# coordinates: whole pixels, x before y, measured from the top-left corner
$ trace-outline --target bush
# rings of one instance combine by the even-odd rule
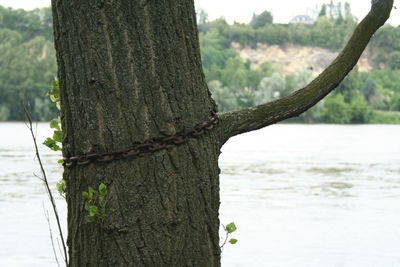
[[[399,70],[400,68],[400,52],[392,52],[388,61],[388,67],[393,70]]]
[[[212,94],[213,99],[216,101],[218,107],[218,111],[221,112],[225,112],[234,110],[238,109],[239,105],[237,99],[237,98],[233,93],[228,87],[224,87],[220,81],[214,80],[214,81],[209,81],[208,86]]]
[[[390,106],[392,107],[390,109],[393,111],[400,111],[400,94],[396,94],[394,97],[392,97]]]
[[[358,97],[353,100],[350,104],[350,118],[351,116],[350,122],[353,123],[367,123],[371,120],[373,111],[372,109],[365,100],[363,96],[359,95],[358,96]]]
[[[324,106],[321,110],[319,118],[319,121],[329,123],[350,123],[351,119],[351,114],[350,107],[346,102],[345,104],[344,98],[342,95],[338,94],[337,95],[329,97],[325,100]]]

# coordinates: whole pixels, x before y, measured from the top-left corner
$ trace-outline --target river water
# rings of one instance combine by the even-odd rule
[[[236,245],[226,244],[223,249],[222,262],[224,267],[239,266],[320,266],[329,267],[346,266],[353,267],[400,266],[400,126],[376,125],[351,126],[329,125],[296,125],[280,124],[233,138],[223,147],[220,159],[221,173],[221,224],[235,222],[238,229],[231,237],[239,240]],[[42,183],[33,173],[40,173],[34,158],[33,146],[26,126],[22,123],[0,123],[0,266],[12,267],[17,266],[56,266],[53,255],[45,213],[50,207]],[[61,171],[55,162],[60,156],[43,148],[42,154],[53,188],[61,176]],[[40,142],[51,134],[47,124],[39,123],[37,132]],[[64,222],[66,208],[63,198],[57,197],[59,210]],[[53,234],[57,229],[53,226]]]

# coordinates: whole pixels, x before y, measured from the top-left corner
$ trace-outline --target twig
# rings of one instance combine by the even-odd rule
[[[59,251],[59,252],[63,258],[64,262],[65,260],[65,259],[62,254],[60,243],[58,237],[57,239],[57,243]]]
[[[55,248],[52,232],[52,230],[49,217],[48,211],[44,209],[45,213],[45,216],[48,223],[49,230],[51,242],[53,251],[55,258],[56,261],[58,266],[60,267],[59,261],[57,255]]]
[[[221,251],[222,250],[228,239],[230,233],[227,231],[226,227],[222,224],[223,227],[226,233],[226,235],[225,239],[223,243],[220,247]]]
[[[44,179],[38,175],[34,173],[33,174],[34,176],[43,182],[44,182]],[[47,194],[47,191],[46,192]]]
[[[27,125],[32,137],[34,144],[36,157],[39,163],[42,175],[42,179],[44,183],[47,192],[51,203],[54,215],[56,219],[57,225],[59,232],[63,249],[64,254],[64,258],[66,266],[67,267],[69,266],[67,254],[67,250],[66,245],[61,226],[60,220],[57,209],[56,204],[49,185],[46,173],[43,166],[40,155],[39,150],[37,145],[36,136],[33,129],[32,123],[32,119],[29,112],[26,107],[27,106],[23,106],[26,117],[28,121],[28,125]]]

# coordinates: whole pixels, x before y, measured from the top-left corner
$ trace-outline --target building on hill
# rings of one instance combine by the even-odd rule
[[[297,23],[306,24],[310,24],[310,25],[315,23],[315,20],[314,19],[307,15],[298,15],[294,17],[293,17],[290,22],[291,23]]]

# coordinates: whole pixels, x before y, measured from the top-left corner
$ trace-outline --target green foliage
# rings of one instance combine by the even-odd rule
[[[369,74],[364,74],[362,78],[366,81],[364,86],[367,86],[368,79],[373,80],[375,84],[375,88],[373,93],[367,99],[371,107],[375,109],[391,111],[400,111],[400,107],[397,103],[400,96],[400,70],[376,70]]]
[[[58,130],[60,130],[60,118],[58,117],[55,119],[51,120],[50,124],[50,128]]]
[[[322,6],[320,11],[318,17],[324,17],[328,15],[327,10],[327,4],[324,3]]]
[[[281,45],[287,42],[292,42],[290,27],[289,25],[273,24],[269,24],[265,26],[254,31],[253,35],[254,35],[253,41],[250,45],[254,47],[255,47],[257,43],[264,43],[272,45]],[[233,41],[238,42],[242,44],[243,45],[247,45],[244,43],[240,42],[240,39],[238,39]]]
[[[280,45],[289,42],[296,44],[317,46],[334,50],[341,48],[348,39],[356,24],[356,19],[351,13],[350,7],[346,2],[343,6],[341,3],[334,4],[330,4],[324,5],[317,22],[313,25],[293,24],[273,24],[273,18],[270,12],[265,11],[258,15],[254,14],[250,24],[236,23],[229,25],[224,19],[220,19],[209,22],[205,19],[206,15],[202,12],[199,13],[199,21],[203,21],[199,26],[199,31],[202,33],[212,30],[217,30],[220,38],[225,39],[226,48],[229,48],[231,43],[235,42],[245,46],[256,47],[257,43],[264,43],[272,45]]]
[[[272,24],[273,22],[273,18],[272,14],[268,11],[263,11],[262,13],[258,15],[254,14],[250,23],[251,26],[255,29],[261,28],[268,24]]]
[[[282,45],[289,42],[294,44],[321,47],[337,51],[348,39],[356,24],[356,18],[352,15],[349,3],[331,3],[323,4],[316,22],[312,25],[296,24],[281,24],[273,23],[272,14],[266,11],[254,16],[249,24],[240,23],[228,24],[224,18],[209,21],[207,13],[203,10],[198,11],[198,25],[204,73],[210,89],[219,107],[222,112],[250,107],[257,104],[283,97],[304,86],[312,77],[303,71],[293,75],[285,76],[273,73],[278,72],[267,63],[255,69],[250,62],[245,62],[232,47],[232,43],[238,43],[244,46],[256,47],[258,43],[274,45]],[[57,116],[57,111],[60,107],[58,83],[53,86],[49,99],[43,98],[48,83],[53,80],[56,73],[55,51],[52,42],[52,21],[50,8],[39,9],[28,11],[0,7],[0,120],[23,120],[24,116],[19,104],[29,98],[33,120],[49,120]],[[327,106],[321,104],[300,116],[300,120],[308,122],[368,122],[377,116],[371,114],[371,110],[400,111],[400,51],[400,28],[388,25],[379,30],[375,35],[371,43],[375,58],[375,64],[388,69],[376,70],[368,74],[354,71],[339,87],[333,95],[343,95],[344,106],[338,97],[328,101]],[[53,136],[46,139],[45,145],[56,151],[61,150],[62,132],[59,117],[49,124],[54,130]],[[333,106],[344,107],[344,111],[333,111]],[[328,109],[337,114],[327,115]],[[336,116],[342,112],[344,117]],[[56,108],[51,102],[56,103]],[[348,109],[354,109],[351,113]]]
[[[373,96],[377,94],[377,84],[374,79],[370,78],[372,77],[367,77],[367,78],[362,87],[361,92],[365,98],[366,99],[370,102],[370,100]]]
[[[237,229],[236,224],[235,226],[234,222],[229,223],[228,226],[227,224],[225,228],[226,232],[228,232],[230,234],[236,231]]]
[[[7,8],[0,6],[1,28],[5,28],[20,32],[22,35],[24,40],[28,41],[32,39],[37,36],[42,36],[49,40],[52,40],[52,30],[48,30],[52,28],[52,14],[50,8],[45,8],[35,9],[31,11],[20,9],[16,9]]]
[[[66,188],[67,184],[66,186],[66,182],[63,178],[59,183],[56,184],[57,192],[58,190],[59,194],[65,198]]]
[[[267,63],[255,69],[250,62],[244,61],[232,47],[232,43],[238,43],[244,46],[256,47],[258,43],[274,45],[282,45],[288,42],[296,44],[326,48],[337,51],[347,42],[356,25],[356,18],[352,15],[350,5],[346,3],[335,3],[331,2],[322,6],[319,16],[313,25],[295,24],[272,24],[272,16],[267,12],[254,16],[250,24],[236,23],[230,25],[223,19],[208,21],[206,12],[200,12],[201,22],[199,26],[201,49],[204,72],[212,95],[218,106],[220,112],[224,112],[246,108],[278,99],[288,95],[294,91],[303,87],[313,79],[313,73],[309,70],[302,70],[295,74],[284,76]],[[387,26],[377,33],[382,39],[374,38],[373,48],[383,52],[384,61],[390,54],[391,61],[383,63],[393,69],[376,70],[371,73],[361,73],[356,69],[351,72],[325,102],[318,103],[315,107],[300,115],[297,121],[312,122],[343,123],[370,123],[376,116],[373,110],[400,111],[400,73],[397,62],[399,28]]]
[[[392,96],[391,102],[391,106],[390,110],[396,111],[400,111],[400,94],[396,94],[393,98]]]
[[[371,123],[378,124],[400,124],[400,112],[396,112],[380,111],[374,111],[371,119]]]
[[[60,146],[58,145],[57,141],[52,138],[49,137],[42,143],[49,148],[54,151],[60,151],[62,150]]]
[[[239,241],[238,240],[233,238],[229,240],[229,243],[234,244],[235,244]]]
[[[335,95],[335,96],[327,98],[324,103],[324,107],[322,109],[320,113],[320,118],[323,122],[332,123],[350,123],[351,118],[350,117],[350,113],[349,106],[345,103],[344,98],[341,94],[340,94]]]
[[[350,122],[353,123],[367,123],[371,120],[373,112],[373,110],[372,109],[361,95],[357,95],[351,102],[349,106],[350,110]]]
[[[245,46],[250,46],[254,47],[257,43],[257,39],[255,34],[255,30],[248,24],[235,22],[233,25],[229,25],[224,29],[222,33],[227,40],[229,40],[229,43],[234,42],[240,43],[241,44]]]
[[[237,228],[234,222],[232,222],[225,226],[224,227],[225,235],[225,239],[222,245],[221,246],[221,250],[227,242],[227,241],[231,244],[235,244],[239,241],[236,239],[232,238],[228,240],[229,236],[237,230]]]
[[[264,77],[260,82],[256,91],[255,92],[254,97],[255,99],[253,103],[257,105],[275,100],[279,98],[283,95],[285,95],[286,85],[286,81],[284,77],[280,74],[276,72],[269,77]]]
[[[218,108],[220,112],[224,112],[231,111],[237,109],[239,105],[237,97],[232,93],[231,89],[225,86],[223,86],[221,82],[217,80],[213,80],[208,83],[208,86],[212,94],[213,99],[218,103]]]
[[[396,70],[400,70],[400,52],[398,51],[391,53],[390,57],[388,61],[388,67],[391,69]]]
[[[108,193],[108,189],[105,184],[101,183],[97,190],[89,186],[87,191],[83,192],[82,195],[86,199],[84,207],[88,214],[84,217],[85,222],[95,222],[96,220],[103,221],[106,216],[106,198]]]
[[[62,138],[61,119],[59,115],[58,117],[51,120],[49,125],[51,129],[54,129],[53,136],[46,139],[43,144],[49,148],[54,151],[61,151],[62,142]],[[60,103],[60,90],[58,81],[54,80],[52,84],[52,88],[47,94],[52,102],[53,102],[58,110],[59,111],[61,110]],[[58,183],[56,185],[57,189],[61,196],[65,197],[66,189],[67,185],[65,180],[63,179]],[[56,161],[60,164],[63,164],[63,159]]]
[[[62,131],[58,130],[55,130],[53,136],[53,140],[60,143],[62,142]]]
[[[350,102],[357,95],[358,95],[362,85],[357,67],[352,71],[351,71],[335,90],[334,93],[343,95],[346,102]]]
[[[10,111],[9,107],[5,106],[1,106],[0,109],[0,121],[6,121],[10,116]]]
[[[50,124],[50,128],[54,130],[53,135],[52,137],[48,137],[43,143],[43,144],[51,149],[51,150],[56,151],[61,151],[62,136],[61,121],[60,117],[59,116],[56,118],[51,120]],[[60,92],[59,85],[57,80],[54,80],[52,85],[53,85],[52,89],[47,93],[53,103],[54,103],[58,110],[60,110]]]
[[[51,107],[50,102],[42,97],[46,92],[47,84],[54,79],[54,75],[56,72],[56,67],[53,44],[42,37],[37,37],[27,42],[18,44],[8,43],[0,43],[0,106],[6,106],[9,112],[8,120],[22,120],[24,117],[21,107],[21,103],[26,103],[27,99],[30,99],[31,112],[34,120],[50,119],[55,113],[55,109]],[[0,29],[0,32],[4,30]]]
[[[8,8],[0,7],[0,116],[0,120],[24,120],[24,113],[21,108],[21,103],[25,103],[29,100],[33,120],[48,120],[54,116],[56,109],[51,105],[49,100],[42,97],[46,92],[47,84],[53,80],[56,73],[56,66],[55,53],[52,38],[52,17],[50,8],[38,9],[27,11],[21,9],[15,10]]]
[[[209,73],[211,68],[224,68],[227,60],[231,58],[234,58],[239,56],[237,52],[231,48],[225,49],[225,40],[222,38],[217,29],[213,29],[205,33],[200,33],[200,41],[202,62],[205,73]]]
[[[335,94],[332,96],[327,98],[324,103],[319,115],[319,119],[321,122],[334,123],[340,123],[344,124],[349,123],[366,123],[370,122],[373,114],[373,110],[368,104],[362,95],[356,95],[350,102],[346,102],[345,97],[341,94]]]
[[[400,27],[395,27],[390,25],[386,25],[379,30],[377,32],[374,36],[371,41],[371,45],[372,47],[376,47],[383,51],[386,55],[385,59],[387,60],[391,52],[396,51],[400,51]]]

